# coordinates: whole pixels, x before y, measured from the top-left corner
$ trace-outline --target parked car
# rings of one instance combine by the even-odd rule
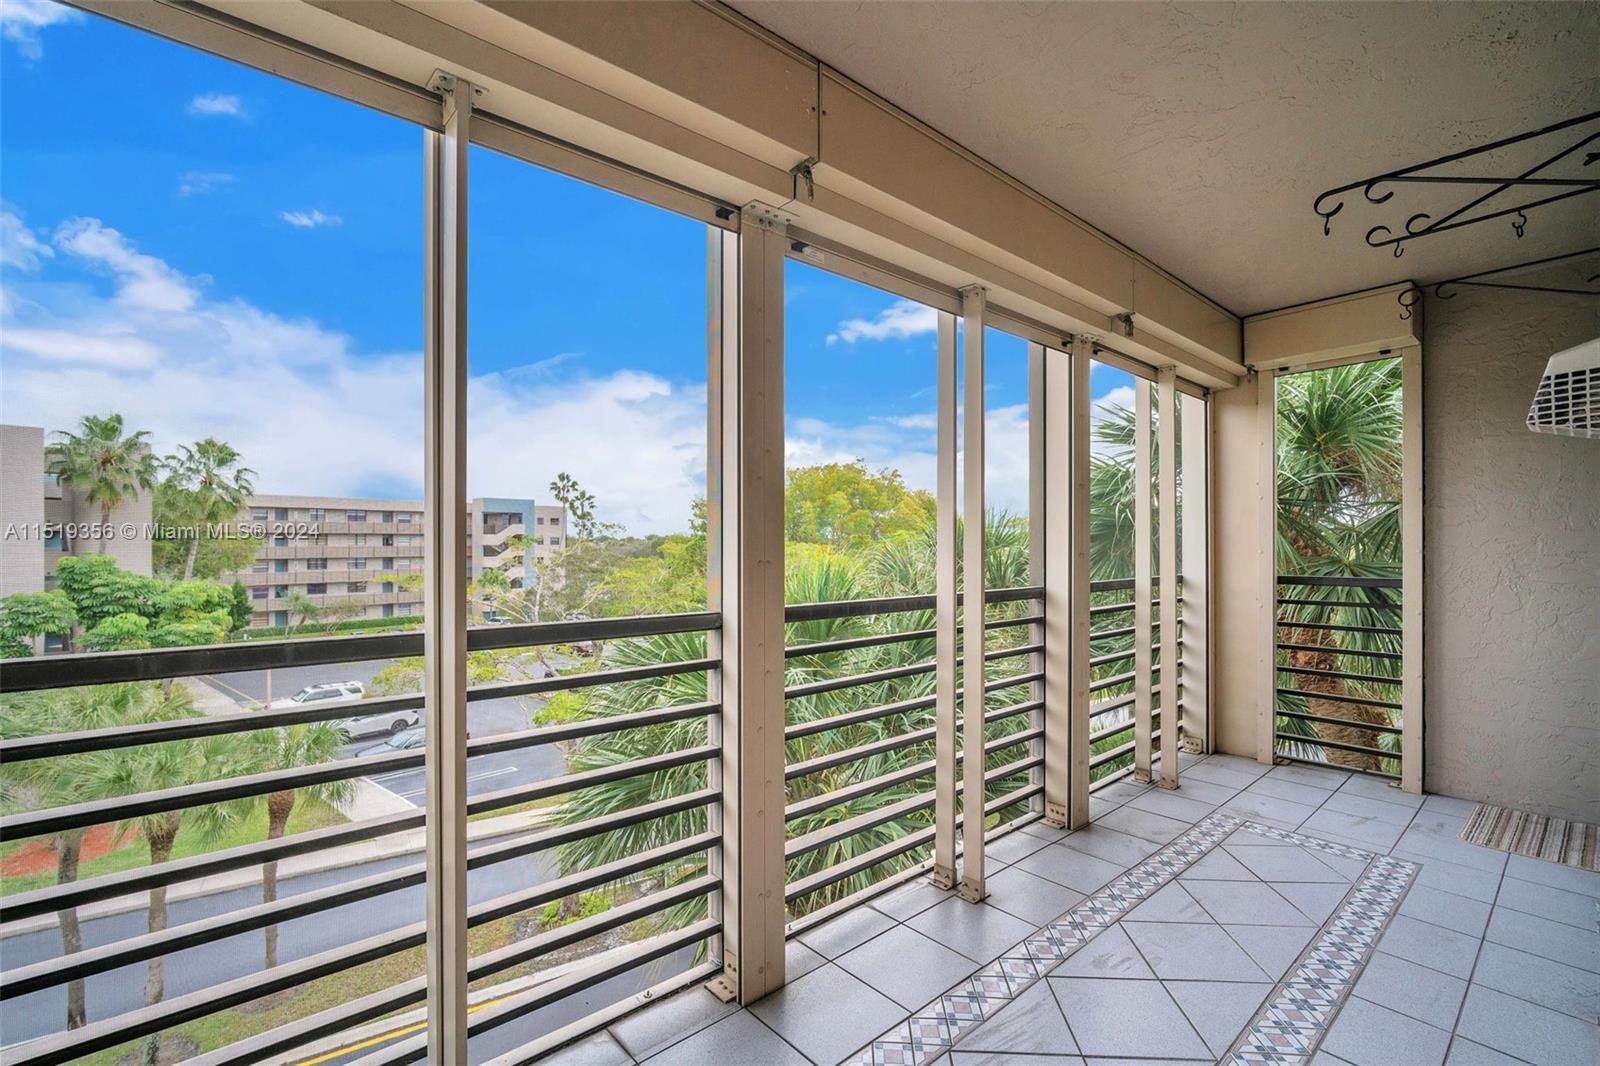
[[[359,699],[364,695],[364,684],[358,680],[345,682],[312,684],[300,690],[292,696],[272,701],[270,705],[270,709],[288,709],[328,702]]]
[[[335,721],[351,739],[385,734],[397,734],[406,729],[421,726],[421,714],[420,710],[410,709],[372,713]],[[321,703],[359,701],[365,693],[364,684],[359,681],[314,684],[303,688],[293,696],[272,702],[271,709],[291,709],[304,706],[315,706]]]
[[[426,731],[420,727],[398,730],[379,743],[366,747],[357,752],[358,757],[415,749],[423,747],[426,741]]]

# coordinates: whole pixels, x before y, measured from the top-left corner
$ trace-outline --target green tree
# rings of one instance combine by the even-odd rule
[[[1280,377],[1277,384],[1278,573],[1292,576],[1390,578],[1401,577],[1400,518],[1402,407],[1400,360],[1390,358]],[[1362,654],[1399,655],[1399,635],[1376,631],[1399,626],[1398,602],[1386,589],[1296,588],[1294,598],[1318,601],[1309,605],[1285,605],[1282,617],[1309,628],[1286,630],[1285,642],[1327,650],[1279,652],[1283,664],[1394,680],[1376,683],[1322,675],[1295,674],[1294,687],[1309,693],[1397,700],[1399,660]],[[1346,720],[1348,725],[1279,716],[1277,731],[1398,753],[1398,735],[1362,727],[1397,725],[1387,708],[1284,695],[1281,708]],[[1355,769],[1396,771],[1392,760],[1362,752],[1304,744],[1298,754]],[[1357,628],[1328,630],[1327,625]]]
[[[81,626],[90,630],[106,619],[120,614],[131,613],[148,617],[154,614],[153,602],[160,584],[154,579],[122,570],[110,556],[102,555],[63,556],[57,563],[58,589],[71,600]]]
[[[100,507],[101,534],[98,547],[104,553],[112,511],[123,502],[155,488],[160,465],[148,446],[148,431],[125,433],[124,420],[118,413],[104,416],[84,416],[78,433],[57,431],[58,440],[46,447],[47,472],[58,477],[61,482],[83,492],[87,501]]]
[[[197,557],[202,541],[220,539],[211,535],[211,528],[234,522],[254,488],[254,471],[242,465],[242,456],[227,443],[209,437],[189,445],[180,445],[178,454],[167,458],[168,475],[157,495],[156,519],[159,524],[184,529],[185,535],[179,540],[184,556],[182,576],[186,581],[195,575]]]
[[[46,592],[13,594],[0,601],[0,658],[27,657],[33,654],[32,639],[47,635],[70,634],[77,622],[76,610],[70,598],[58,588]]]
[[[231,586],[229,608],[230,621],[229,632],[237,632],[249,626],[253,616],[253,605],[249,592],[239,580],[235,579]]]
[[[899,470],[869,471],[863,461],[794,468],[787,472],[785,496],[785,538],[792,543],[824,544],[842,552],[860,552],[887,538],[932,526],[936,503],[931,492],[908,489]]]
[[[332,721],[283,726],[250,734],[246,739],[254,770],[284,770],[330,762],[337,758],[341,747],[349,739],[342,726]],[[262,801],[267,817],[267,840],[281,839],[298,801],[309,805],[338,809],[347,804],[354,793],[354,783],[347,779],[293,789],[278,790],[265,796]],[[277,899],[278,863],[273,860],[263,864],[262,902],[268,905]],[[278,926],[274,924],[266,927],[264,965],[269,970],[278,965]]]

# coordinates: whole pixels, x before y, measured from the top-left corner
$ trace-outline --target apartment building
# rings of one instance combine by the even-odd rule
[[[298,593],[327,616],[351,618],[399,617],[422,614],[423,502],[414,500],[259,494],[250,498],[239,520],[267,531],[266,539],[249,569],[222,576],[224,583],[237,579],[251,591],[254,626],[286,625],[295,620],[290,605]],[[522,587],[535,563],[559,551],[566,537],[565,507],[512,498],[476,498],[468,502],[467,580],[476,581],[488,570],[500,570],[514,587]],[[518,553],[512,538],[529,535],[527,549]]]
[[[146,575],[152,574],[151,528],[152,502],[148,492],[126,499],[111,511],[111,534],[104,539],[82,535],[81,527],[97,526],[103,521],[100,506],[87,500],[83,491],[60,483],[56,477],[46,473],[45,432],[40,426],[0,425],[0,561],[0,595],[43,591],[55,586],[57,562],[64,556],[85,553],[103,553],[112,556],[123,570]]]

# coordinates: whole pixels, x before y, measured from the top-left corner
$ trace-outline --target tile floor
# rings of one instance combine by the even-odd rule
[[[995,842],[990,850],[989,900],[973,907],[923,882],[908,884],[800,935],[788,944],[789,985],[746,1010],[722,1003],[698,986],[631,1015],[544,1060],[562,1064],[829,1065],[851,1057],[867,1044],[1216,810],[1261,824],[1416,863],[1415,878],[1323,1040],[1312,1066],[1469,1066],[1522,1063],[1593,1066],[1600,1058],[1600,875],[1462,844],[1456,837],[1473,804],[1441,796],[1410,797],[1374,779],[1318,767],[1274,766],[1220,755],[1185,759],[1180,790],[1170,793],[1121,781],[1095,793],[1093,827],[1072,834],[1035,824]],[[1157,1066],[1164,1062],[1213,1062],[1225,1054],[1276,983],[1347,893],[1366,862],[1240,830],[1233,833],[960,1040],[937,1066]]]

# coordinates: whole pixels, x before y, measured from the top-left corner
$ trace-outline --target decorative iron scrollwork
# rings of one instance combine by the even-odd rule
[[[1435,184],[1489,187],[1463,204],[1435,218],[1430,212],[1415,212],[1406,219],[1400,233],[1381,223],[1367,230],[1365,243],[1374,248],[1389,247],[1398,258],[1409,241],[1496,219],[1509,218],[1517,237],[1521,239],[1529,222],[1527,212],[1549,204],[1600,191],[1600,166],[1580,177],[1549,177],[1543,172],[1600,141],[1600,112],[1596,112],[1327,190],[1314,199],[1313,212],[1323,220],[1323,236],[1331,236],[1331,220],[1343,210],[1346,197],[1358,190],[1368,203],[1381,206],[1395,197],[1397,186],[1407,184]],[[1491,153],[1511,146],[1565,133],[1568,137],[1553,154],[1511,176],[1486,176],[1436,172],[1437,168]],[[1498,198],[1510,190],[1538,190],[1531,199],[1504,207]],[[1580,166],[1590,169],[1600,160],[1600,150],[1591,149],[1584,154]]]
[[[1569,253],[1552,256],[1433,282],[1408,286],[1397,293],[1397,301],[1401,308],[1400,318],[1405,321],[1412,317],[1413,309],[1421,300],[1426,290],[1431,289],[1437,299],[1450,299],[1456,297],[1456,288],[1491,288],[1600,297],[1600,272],[1584,277],[1583,288],[1555,285],[1539,285],[1492,280],[1485,280],[1516,271],[1526,270],[1589,257],[1600,257],[1600,246]]]

